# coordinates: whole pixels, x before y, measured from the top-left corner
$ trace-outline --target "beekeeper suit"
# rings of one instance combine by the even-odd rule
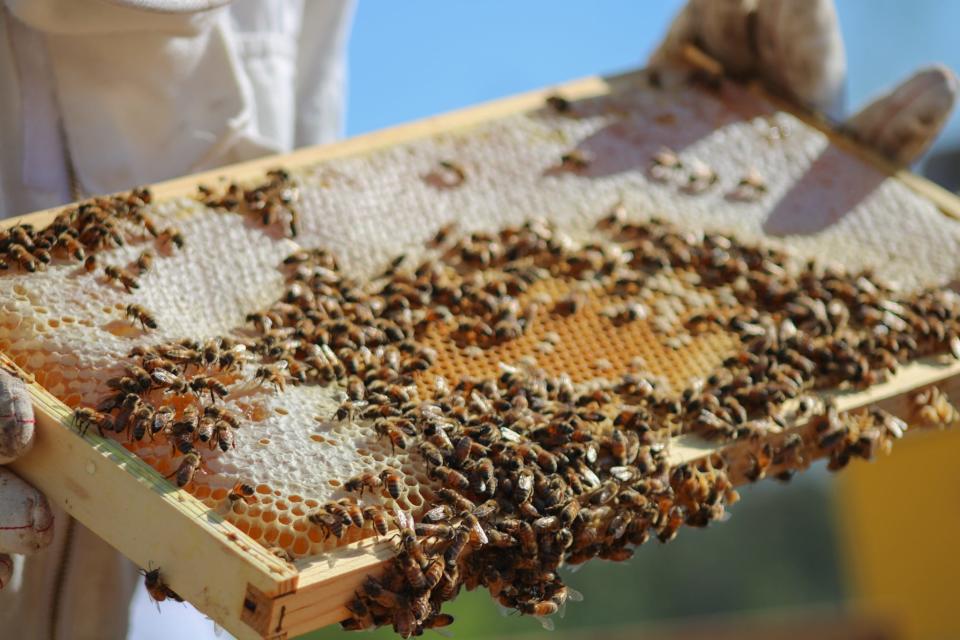
[[[341,131],[345,44],[353,1],[347,0],[0,0],[0,30],[6,45],[0,49],[0,218],[54,206],[87,194],[110,192],[332,139]],[[125,636],[128,601],[136,580],[135,568],[94,535],[48,504],[43,496],[8,470],[0,471],[0,637],[108,639]],[[689,0],[649,62],[658,67],[674,66],[687,43],[696,43],[722,62],[730,73],[760,78],[780,93],[808,107],[836,113],[844,82],[845,58],[832,0]],[[955,99],[957,80],[949,70],[935,66],[918,72],[845,123],[851,133],[897,162],[910,163],[928,147],[946,120]],[[0,465],[26,453],[33,440],[33,418],[21,384],[0,371]]]

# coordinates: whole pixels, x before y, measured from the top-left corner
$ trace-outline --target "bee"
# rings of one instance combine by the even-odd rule
[[[21,268],[28,272],[35,273],[38,267],[36,258],[30,251],[23,246],[16,244],[8,247],[8,257],[17,262]]]
[[[140,441],[145,437],[152,422],[154,412],[153,408],[148,405],[142,405],[135,410],[133,414],[132,429],[131,433],[133,440]]]
[[[473,512],[477,507],[475,503],[454,490],[444,487],[437,490],[437,496],[444,502],[452,506],[458,512]]]
[[[358,528],[363,528],[365,521],[362,511],[358,505],[346,499],[342,499],[338,503],[343,509],[354,526]]]
[[[436,233],[430,241],[430,245],[434,247],[444,245],[450,237],[456,230],[457,226],[457,222],[451,222],[441,227]]]
[[[383,486],[383,481],[377,475],[367,472],[351,478],[344,483],[344,490],[350,492],[359,492],[361,497],[366,489],[374,491]]]
[[[444,561],[448,567],[456,565],[463,553],[471,536],[468,531],[464,529],[459,529],[456,533],[451,543],[444,551]]]
[[[147,249],[140,253],[140,254],[137,258],[136,263],[138,270],[141,275],[152,268],[155,257],[155,255],[151,250]]]
[[[447,488],[458,491],[464,492],[470,490],[470,481],[465,475],[453,469],[443,466],[433,467],[430,471],[430,477],[440,480]]]
[[[459,186],[466,181],[467,175],[463,166],[456,162],[447,160],[443,160],[439,162],[440,168],[450,174],[450,178],[444,181],[445,186],[450,187],[454,187]]]
[[[199,396],[206,390],[210,393],[211,402],[215,401],[217,396],[222,398],[229,395],[229,390],[224,384],[214,378],[205,376],[197,376],[190,380],[190,389]]]
[[[96,269],[98,265],[96,256],[92,254],[88,255],[84,261],[83,267],[86,273],[93,273]]]
[[[571,293],[555,302],[553,308],[553,313],[563,316],[571,315],[579,311],[583,306],[585,302],[584,295],[577,293]]]
[[[432,524],[444,522],[450,519],[453,515],[452,510],[446,505],[441,505],[428,510],[423,516],[424,523]]]
[[[126,308],[126,317],[131,319],[135,322],[139,322],[144,329],[156,329],[158,325],[154,316],[142,306],[137,304],[128,304]]]
[[[380,536],[386,536],[389,530],[389,526],[386,517],[382,508],[375,505],[371,505],[364,508],[362,513],[365,520],[371,522],[376,533]]]
[[[374,429],[380,437],[387,437],[391,444],[391,449],[395,452],[396,448],[406,449],[407,445],[407,436],[394,424],[385,419],[379,419],[374,424]]]
[[[96,426],[101,436],[106,432],[114,431],[114,423],[112,417],[89,408],[79,408],[74,411],[73,418],[74,424],[81,435],[85,435],[88,428],[92,425]]]
[[[767,186],[765,180],[755,168],[750,168],[746,174],[741,178],[738,184],[738,188],[745,193],[757,195],[767,192]]]
[[[428,562],[414,530],[412,529],[402,529],[399,535],[400,539],[400,547],[404,553],[413,559],[419,567],[425,567]]]
[[[353,523],[351,515],[344,505],[336,502],[329,502],[319,507],[324,511],[338,518],[344,526],[348,527],[352,525]]]
[[[131,293],[135,289],[139,289],[139,283],[135,277],[125,270],[114,265],[108,265],[104,267],[104,274],[108,281],[113,282],[117,282],[121,284],[127,293]]]
[[[223,420],[217,420],[213,426],[213,432],[211,440],[211,447],[218,445],[222,452],[227,452],[231,448],[235,447],[235,440],[231,425]]]
[[[671,170],[683,168],[683,163],[674,151],[663,146],[660,150],[655,153],[652,159],[652,169],[661,170]]]
[[[235,429],[239,428],[240,425],[238,417],[233,413],[227,409],[213,405],[204,406],[203,415],[204,417],[219,421],[225,422],[230,427]]]
[[[158,387],[162,388],[179,395],[187,394],[191,390],[188,381],[162,368],[155,368],[150,373],[151,382]]]
[[[144,583],[149,596],[157,603],[164,601],[169,598],[177,602],[183,602],[183,599],[165,584],[162,579],[159,568],[146,571],[141,569],[140,572],[144,577]]]
[[[167,405],[159,407],[155,411],[150,426],[150,433],[151,437],[165,431],[174,417],[175,411],[174,407]]]
[[[471,546],[477,548],[489,542],[487,535],[477,516],[472,513],[466,513],[463,516],[460,526],[469,532]]]
[[[422,570],[421,565],[413,556],[408,553],[399,555],[398,560],[401,569],[410,587],[416,591],[420,591],[426,588],[426,579]]]
[[[342,538],[344,531],[344,524],[341,518],[322,510],[317,510],[307,516],[308,521],[319,527],[326,537],[333,535],[337,538]]]
[[[285,391],[285,375],[282,370],[283,367],[279,365],[265,365],[260,367],[256,370],[255,377],[259,384],[269,383],[273,385],[276,391]]]
[[[519,603],[517,609],[521,614],[542,617],[549,616],[555,614],[559,609],[557,604],[548,600],[538,601]]]
[[[429,562],[429,563],[423,573],[426,581],[425,589],[431,590],[438,585],[443,576],[445,566],[443,561],[437,559]]]
[[[584,170],[589,167],[591,161],[583,151],[575,149],[565,153],[561,156],[560,165],[562,169],[575,172]]]
[[[428,463],[434,466],[439,466],[444,464],[444,459],[438,448],[430,442],[425,441],[420,443],[418,447],[421,454]]]
[[[256,502],[255,489],[250,485],[238,481],[230,491],[227,497],[231,505],[241,500],[247,504],[251,504]]]
[[[178,249],[182,249],[185,243],[184,238],[180,230],[174,227],[168,227],[160,232],[157,236],[157,240],[162,244],[169,245],[171,244]]]
[[[397,608],[393,610],[393,626],[397,634],[404,639],[409,638],[413,635],[417,628],[417,623],[414,614],[410,608]]]
[[[554,94],[547,97],[545,100],[546,105],[555,112],[561,114],[569,114],[572,110],[572,103],[567,99],[559,95]]]
[[[694,160],[690,165],[686,188],[689,192],[696,193],[700,193],[718,182],[719,178],[714,169],[702,162]]]
[[[209,441],[213,438],[214,430],[213,423],[206,420],[201,420],[198,425],[196,432],[196,438],[201,442],[205,443]]]
[[[201,466],[202,459],[196,451],[191,450],[186,452],[177,469],[167,477],[175,476],[177,486],[182,488],[189,484],[193,479],[195,474]]]
[[[391,469],[385,469],[380,474],[379,479],[384,487],[386,488],[389,495],[395,500],[399,499],[403,491],[403,483],[402,478],[398,473]]]
[[[456,533],[456,529],[450,525],[425,523],[421,522],[415,524],[414,530],[417,535],[427,537],[432,537],[444,540],[452,539]]]
[[[83,247],[71,233],[65,231],[58,236],[56,241],[55,246],[63,249],[68,254],[76,260],[83,261],[86,255]]]

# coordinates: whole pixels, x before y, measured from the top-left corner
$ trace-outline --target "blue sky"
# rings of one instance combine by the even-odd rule
[[[586,75],[616,72],[642,64],[683,2],[679,0],[595,0],[588,2],[533,0],[487,0],[483,2],[420,0],[401,2],[359,0],[350,47],[350,78],[348,134],[352,135]],[[847,49],[849,66],[848,105],[857,105],[922,64],[939,60],[960,71],[960,51],[956,34],[960,19],[960,2],[949,0],[839,0],[837,4]],[[948,139],[960,143],[960,116],[953,117]]]

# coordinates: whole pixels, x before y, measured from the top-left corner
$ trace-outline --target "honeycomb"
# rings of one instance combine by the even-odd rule
[[[908,288],[950,282],[960,265],[960,225],[904,186],[845,154],[819,132],[731,84],[715,94],[682,85],[663,90],[637,85],[607,96],[576,102],[572,118],[542,109],[356,156],[293,168],[299,187],[300,232],[295,242],[238,216],[215,212],[186,197],[151,205],[155,219],[179,226],[187,240],[186,250],[163,252],[131,294],[74,264],[55,263],[35,274],[11,272],[0,275],[0,348],[69,406],[94,405],[109,392],[105,381],[120,374],[130,348],[189,337],[244,336],[245,316],[272,303],[283,291],[282,259],[300,247],[326,247],[335,252],[345,272],[358,278],[370,277],[399,252],[414,260],[426,253],[426,240],[442,225],[457,220],[464,231],[493,230],[543,215],[577,239],[618,201],[634,217],[658,216],[689,229],[714,229],[788,248],[799,257],[841,261],[848,269],[873,268],[879,276]],[[393,468],[405,474],[406,491],[395,506],[416,512],[433,499],[432,484],[417,453],[392,449],[366,424],[332,419],[344,393],[335,387],[287,386],[285,390],[237,381],[224,405],[246,417],[230,452],[210,451],[188,490],[267,547],[277,546],[300,558],[373,532],[353,529],[341,540],[326,537],[302,517],[317,505],[346,496],[342,481],[359,473]],[[689,283],[666,282],[645,301],[649,319],[612,330],[602,311],[612,302],[586,290],[586,311],[564,318],[541,319],[520,339],[481,351],[457,345],[443,329],[423,338],[439,352],[437,368],[417,380],[423,392],[436,384],[436,373],[448,379],[494,374],[502,364],[529,360],[581,383],[630,369],[650,373],[676,389],[715,366],[735,344],[723,334],[698,335],[687,344],[666,344],[666,326],[711,300]],[[708,189],[691,189],[684,175],[651,171],[651,158],[662,146],[673,149],[687,166],[702,162],[719,176]],[[164,475],[176,471],[168,444],[127,445]],[[99,256],[105,264],[129,265],[151,240],[143,237]],[[158,330],[143,333],[123,317],[129,303],[138,303],[157,315]],[[454,160],[464,169],[463,183],[441,188],[431,178],[439,162]],[[738,197],[737,182],[754,167],[762,173],[767,190],[753,199]],[[568,293],[569,282],[543,281],[527,295],[554,301]],[[237,481],[255,486],[255,502],[230,504],[226,496]],[[558,170],[559,157],[575,148],[590,161],[581,171]],[[363,500],[394,506],[384,493]]]

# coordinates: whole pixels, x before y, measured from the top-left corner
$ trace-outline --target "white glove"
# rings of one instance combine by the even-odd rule
[[[0,591],[11,581],[13,564],[9,554],[30,554],[48,545],[53,537],[53,514],[45,496],[6,468],[0,466]],[[11,462],[27,452],[33,444],[34,432],[34,417],[29,395],[25,385],[19,378],[0,369],[0,465]]]
[[[649,59],[650,67],[669,66],[681,62],[685,45],[695,44],[720,61],[731,75],[760,77],[767,85],[804,106],[835,116],[841,100],[846,70],[844,50],[833,0],[689,0],[675,19],[662,43]],[[849,119],[843,126],[851,135],[898,163],[907,164],[917,159],[929,146],[940,132],[956,100],[959,82],[953,72],[941,65],[918,71],[887,94],[878,98]]]

